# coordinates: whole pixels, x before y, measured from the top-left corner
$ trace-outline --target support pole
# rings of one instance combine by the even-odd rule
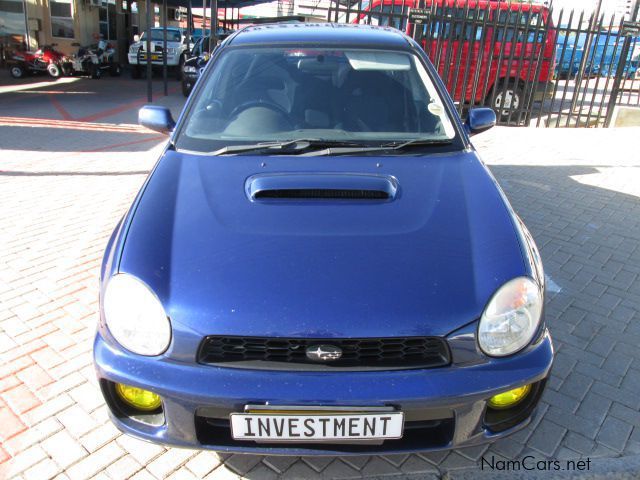
[[[189,53],[189,56],[191,56],[191,45],[193,32],[192,31],[192,24],[193,20],[192,13],[192,2],[193,1],[189,0],[187,8],[187,40],[186,38],[187,45],[187,49]]]
[[[217,44],[218,28],[218,7],[217,0],[211,0],[211,19],[210,23],[211,27],[211,33],[209,41],[209,52],[212,53],[214,49]]]
[[[147,99],[150,104],[153,100],[152,89],[152,78],[153,72],[152,72],[151,49],[151,10],[152,8],[150,0],[146,0],[145,6],[146,10],[146,58],[147,66],[146,64],[147,80]]]
[[[162,12],[163,38],[163,90],[164,96],[168,96],[168,90],[167,67],[167,22],[168,24],[167,0],[163,0]],[[179,64],[177,68],[180,68],[180,64]]]
[[[626,32],[622,31],[619,33],[624,35],[624,40],[619,62],[617,67],[608,105],[604,126],[606,128],[610,127],[614,111],[617,104],[623,80],[626,74],[626,66],[631,46],[632,39],[632,35]]]
[[[206,7],[207,9],[207,0],[203,0],[202,6],[203,10],[202,19],[202,25],[201,29],[202,31],[202,35],[203,39],[206,35],[207,23]]]
[[[589,59],[592,41],[595,30],[598,24],[603,0],[598,0],[596,10],[593,14],[590,23],[585,42],[583,53],[575,81],[575,90],[572,99],[572,103],[570,111],[571,113],[575,110],[581,90],[583,78],[587,64],[587,60]],[[593,62],[595,55],[597,46],[594,46],[594,54],[591,59]],[[596,38],[598,40],[600,32],[596,32]],[[570,68],[569,75],[570,77],[571,69],[571,65]]]

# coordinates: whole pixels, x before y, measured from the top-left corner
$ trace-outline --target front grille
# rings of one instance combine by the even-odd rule
[[[239,367],[285,369],[291,368],[312,369],[355,368],[359,369],[378,368],[432,368],[450,364],[449,350],[445,340],[438,337],[349,338],[345,339],[323,338],[319,339],[260,337],[220,336],[209,336],[204,339],[199,350],[198,361],[205,364],[222,364]],[[342,352],[340,359],[327,361],[317,361],[309,359],[306,354],[307,347],[321,346],[326,345],[340,348]]]

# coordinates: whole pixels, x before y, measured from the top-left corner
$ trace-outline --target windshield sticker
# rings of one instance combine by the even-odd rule
[[[411,69],[410,61],[407,55],[399,53],[391,52],[354,51],[353,51],[346,51],[345,54],[352,68],[358,71],[374,70],[391,71],[405,71]]]

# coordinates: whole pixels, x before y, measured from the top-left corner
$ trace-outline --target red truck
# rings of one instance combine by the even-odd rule
[[[548,8],[541,4],[483,0],[388,0],[375,0],[359,10],[352,22],[392,26],[404,31],[420,43],[436,67],[454,100],[466,104],[484,104],[492,106],[503,118],[523,107],[526,99],[541,100],[546,93],[549,98],[553,91],[555,29]]]

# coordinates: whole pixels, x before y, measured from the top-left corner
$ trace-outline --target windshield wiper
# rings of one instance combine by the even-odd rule
[[[264,150],[269,151],[278,151],[283,153],[304,156],[318,156],[373,152],[377,151],[400,150],[408,148],[429,145],[437,145],[450,144],[452,140],[444,139],[415,139],[398,143],[390,143],[378,146],[367,146],[351,141],[308,139],[298,139],[275,142],[264,142],[242,145],[229,145],[215,151],[206,153],[206,155],[216,156],[227,155]]]
[[[215,151],[207,153],[207,155],[215,156],[253,151],[269,149],[283,149],[289,147],[294,151],[298,149],[306,149],[310,145],[310,141],[305,139],[295,139],[297,140],[292,140],[276,142],[263,142],[254,144],[242,145],[229,145]]]
[[[396,151],[416,147],[439,145],[447,145],[452,143],[452,140],[448,139],[414,139],[409,141],[390,143],[376,146],[342,147],[330,147],[319,150],[313,150],[308,152],[300,153],[300,156],[315,156],[338,155],[373,152],[380,151]]]
[[[320,147],[324,148],[331,147],[353,147],[360,144],[352,142],[315,139],[306,139],[302,138],[298,139],[275,142],[263,142],[254,144],[242,145],[230,145],[206,154],[214,156],[265,150],[279,150],[287,154],[295,154],[298,152],[304,151],[312,147]]]

